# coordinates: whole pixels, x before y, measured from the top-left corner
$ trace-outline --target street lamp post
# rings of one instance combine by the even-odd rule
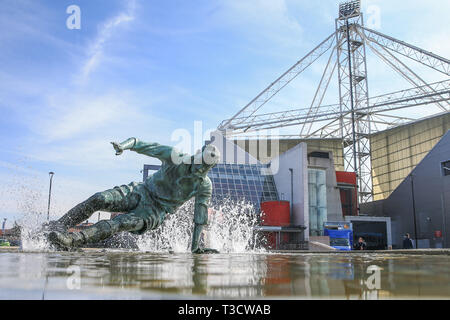
[[[5,230],[7,218],[4,218],[4,220],[2,226],[2,234],[4,237],[5,233]]]
[[[289,170],[290,171],[291,181],[291,195],[290,212],[290,224],[292,227],[293,223],[293,204],[294,190],[293,192],[294,187],[293,170],[291,167]]]
[[[54,174],[54,172],[49,172],[50,180],[49,190],[48,207],[47,218],[47,222],[49,222],[50,212],[51,193],[52,187],[52,181]]]
[[[413,215],[413,219],[414,229],[415,239],[416,249],[420,248],[419,247],[417,229],[416,210],[415,194],[414,189],[414,177],[412,172],[410,175],[411,185],[412,201]]]

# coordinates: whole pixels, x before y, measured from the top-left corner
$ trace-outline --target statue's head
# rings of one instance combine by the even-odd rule
[[[192,160],[195,167],[196,171],[202,174],[205,174],[220,161],[220,151],[213,145],[206,145],[193,156],[192,155]]]

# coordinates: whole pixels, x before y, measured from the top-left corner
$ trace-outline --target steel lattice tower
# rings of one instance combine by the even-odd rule
[[[293,127],[298,128],[298,134],[278,135],[279,138],[323,139],[332,138],[341,138],[344,154],[344,165],[346,171],[356,172],[358,179],[358,194],[360,203],[371,201],[373,197],[370,143],[371,134],[403,124],[418,120],[420,116],[412,114],[405,116],[405,111],[399,114],[399,110],[416,107],[431,109],[435,113],[450,111],[450,60],[402,41],[365,27],[361,5],[361,0],[353,0],[339,5],[339,15],[335,22],[335,31],[305,56],[280,76],[231,118],[223,121],[218,128],[226,137],[251,137],[254,133],[269,129]],[[309,67],[328,52],[328,61],[309,108],[293,109],[279,112],[259,113],[262,108],[268,105],[270,101]],[[367,48],[413,87],[403,90],[370,97],[367,65]],[[444,75],[445,79],[431,83],[427,82],[406,63],[401,59],[412,61]],[[321,105],[334,73],[338,74],[339,100],[337,104],[329,105]]]
[[[359,197],[360,202],[370,201],[372,197],[372,182],[370,156],[370,143],[369,138],[371,131],[371,117],[369,111],[356,111],[369,107],[368,81],[365,43],[358,31],[358,26],[364,26],[363,16],[361,12],[360,1],[352,1],[339,5],[339,16],[336,20],[336,27],[339,93],[340,112],[343,116],[340,120],[340,127],[343,144],[344,154],[345,170],[357,174]],[[351,122],[345,122],[344,113],[350,113]]]

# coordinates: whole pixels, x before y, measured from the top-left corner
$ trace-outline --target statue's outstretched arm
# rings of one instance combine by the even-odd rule
[[[169,161],[173,152],[173,148],[169,146],[164,146],[157,143],[149,143],[141,141],[136,138],[129,138],[121,143],[111,142],[116,152],[116,156],[122,154],[124,150],[129,150],[152,157],[160,159],[162,161]]]
[[[138,140],[135,138],[129,138],[121,143],[113,142],[111,142],[116,152],[116,155],[120,155],[122,154],[124,150],[128,150],[133,148],[136,144]]]

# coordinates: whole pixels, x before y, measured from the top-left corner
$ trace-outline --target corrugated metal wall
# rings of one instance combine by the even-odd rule
[[[373,181],[374,200],[382,200],[387,198],[400,184],[439,141],[442,137],[450,128],[450,113],[411,124],[399,127],[390,130],[375,134],[371,138],[371,154]]]

